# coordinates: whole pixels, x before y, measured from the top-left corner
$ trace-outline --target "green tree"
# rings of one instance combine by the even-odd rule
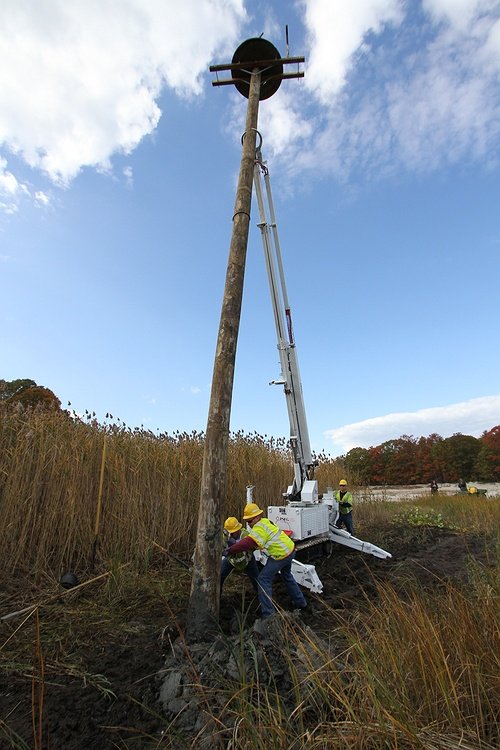
[[[347,471],[361,484],[367,485],[371,483],[372,479],[372,460],[370,450],[365,448],[357,447],[348,451],[345,457],[345,466]]]
[[[455,482],[462,476],[467,482],[473,475],[476,462],[481,446],[481,441],[477,438],[459,433],[456,433],[450,437],[445,439],[441,445],[444,462],[444,472],[443,481],[448,481]]]

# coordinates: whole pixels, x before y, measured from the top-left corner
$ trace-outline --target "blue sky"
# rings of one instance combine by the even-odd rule
[[[276,95],[260,104],[259,127],[271,177],[313,449],[337,455],[357,445],[366,447],[403,434],[478,434],[500,422],[499,272],[500,242],[500,3],[489,0],[303,0],[299,2],[224,0],[166,0],[72,0],[6,0],[0,10],[0,42],[4,51],[0,79],[0,378],[31,378],[51,389],[80,414],[86,409],[156,431],[205,430],[246,103],[231,87],[212,88],[208,65],[227,62],[243,39],[263,34],[285,55],[285,24],[289,27],[290,55],[305,55],[305,79],[285,81]],[[231,429],[277,436],[289,434],[283,391],[267,383],[280,375],[275,332],[254,201],[234,387]]]

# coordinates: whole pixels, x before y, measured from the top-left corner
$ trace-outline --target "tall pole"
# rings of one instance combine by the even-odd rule
[[[214,571],[220,572],[220,562],[222,547],[222,524],[223,502],[226,490],[228,441],[236,351],[240,319],[249,228],[255,157],[261,77],[259,68],[254,68],[250,78],[245,131],[234,211],[232,232],[215,357],[209,411],[205,439],[197,533],[190,601],[188,611],[187,637],[189,641],[206,640],[208,635],[217,631],[220,600],[220,580]]]
[[[230,64],[210,66],[210,70],[217,74],[214,86],[233,85],[248,100],[245,130],[233,218],[232,232],[214,365],[211,394],[205,439],[196,544],[186,634],[188,641],[207,641],[217,632],[220,601],[220,570],[221,566],[223,507],[226,491],[227,464],[230,418],[236,351],[242,301],[256,149],[259,102],[272,96],[278,89],[283,79],[304,77],[302,72],[284,73],[284,66],[303,62],[304,58],[281,58],[276,48],[268,41],[260,37],[244,41],[237,49]],[[223,80],[218,79],[218,72],[230,70],[232,78]]]

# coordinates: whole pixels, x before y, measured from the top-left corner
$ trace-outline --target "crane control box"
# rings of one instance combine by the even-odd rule
[[[283,530],[292,532],[292,539],[296,541],[300,541],[329,533],[329,509],[327,505],[322,504],[303,506],[297,506],[290,504],[283,506],[272,506],[268,508],[268,518]]]

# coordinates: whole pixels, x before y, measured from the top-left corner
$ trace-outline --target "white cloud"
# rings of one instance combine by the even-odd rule
[[[27,184],[20,182],[17,178],[8,168],[7,160],[0,156],[0,213],[11,215],[17,213],[21,202],[23,198],[31,200],[34,205],[38,207],[44,208],[48,206],[50,202],[50,196],[43,191],[33,191]]]
[[[15,196],[21,189],[21,185],[13,174],[7,170],[7,161],[0,156],[0,194],[7,196]]]
[[[2,106],[0,110],[0,142],[30,165],[47,173],[54,182],[66,185],[86,165],[108,170],[114,152],[129,153],[158,123],[161,113],[156,100],[163,86],[168,86],[182,97],[201,93],[201,78],[214,54],[234,48],[240,26],[246,17],[242,0],[183,0],[182,4],[157,0],[43,0],[36,4],[29,0],[2,4],[0,29]]]
[[[490,169],[498,165],[500,146],[500,22],[498,16],[498,0],[427,0],[420,9],[401,0],[358,0],[347,5],[343,0],[302,0],[310,47],[306,53],[305,86],[298,105],[302,111],[315,100],[315,116],[311,137],[304,141],[303,132],[281,130],[282,153],[290,173],[307,170],[331,174],[344,181],[357,174],[366,179],[385,177],[403,169],[413,172],[431,171],[463,161],[479,163]]]
[[[42,191],[36,191],[34,195],[35,202],[37,205],[44,206],[44,207],[49,205],[50,201],[50,196],[46,193]]]
[[[310,52],[307,68],[307,84],[325,105],[344,85],[348,71],[353,62],[353,55],[360,48],[367,31],[380,32],[386,23],[399,23],[403,16],[400,0],[352,0],[348,3],[343,0],[303,0],[306,27],[308,31]]]
[[[0,156],[0,212],[9,215],[17,212],[20,198],[26,191],[26,186],[19,182],[15,176],[7,168],[7,161]]]
[[[340,452],[344,453],[355,447],[367,448],[404,435],[425,436],[436,433],[445,438],[457,432],[478,437],[485,431],[500,423],[500,395],[483,397],[451,405],[424,409],[413,412],[400,412],[365,420],[326,431],[323,436],[333,442]]]
[[[122,172],[125,178],[126,183],[128,187],[132,187],[133,185],[133,170],[131,166],[126,166],[128,167],[123,168]]]
[[[473,20],[475,16],[485,12],[498,10],[498,4],[497,0],[422,0],[422,5],[425,11],[431,14],[435,19],[444,21],[462,30]]]
[[[498,164],[500,135],[500,23],[497,0],[422,0],[422,4],[390,0],[297,0],[306,29],[306,49],[292,49],[292,54],[306,53],[305,81],[289,81],[261,108],[260,127],[265,138],[264,155],[275,156],[293,173],[301,169],[327,173],[347,181],[355,172],[367,179],[388,175],[402,168],[413,171],[432,170],[463,160],[477,161],[492,169]],[[183,0],[182,4],[160,0],[18,0],[0,7],[0,42],[4,56],[0,72],[0,145],[60,185],[66,185],[86,166],[108,172],[114,153],[131,153],[138,143],[155,129],[162,114],[157,99],[165,86],[184,98],[202,94],[203,77],[211,60],[230,58],[245,25],[252,24],[252,33],[276,34],[280,24],[272,7],[259,18],[254,6],[244,0]],[[7,174],[3,174],[3,210],[17,210],[18,199],[5,197]],[[128,185],[132,173],[123,171]]]

